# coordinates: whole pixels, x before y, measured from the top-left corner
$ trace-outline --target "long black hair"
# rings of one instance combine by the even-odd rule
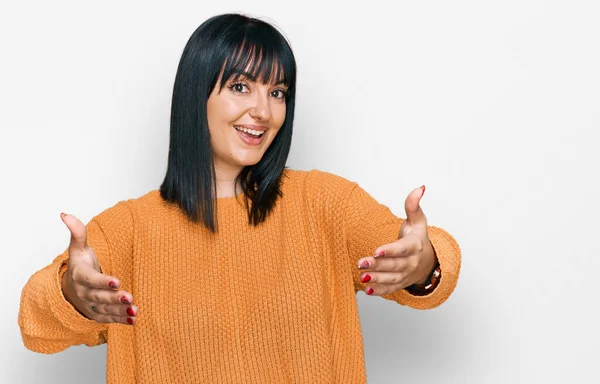
[[[291,145],[295,104],[296,64],[292,49],[284,37],[275,27],[264,21],[239,14],[223,14],[212,17],[200,25],[188,40],[179,63],[173,90],[170,126],[170,142],[166,175],[160,187],[160,194],[164,200],[177,204],[191,221],[200,223],[213,232],[217,232],[217,189],[207,116],[207,101],[221,76],[220,91],[232,76],[245,72],[250,64],[250,73],[257,79],[262,79],[263,84],[281,80],[288,88],[285,96],[286,116],[282,126],[271,144],[257,164],[244,167],[236,179],[234,186],[241,185],[250,224],[256,226],[265,220],[274,207],[278,198],[282,196],[280,185]]]

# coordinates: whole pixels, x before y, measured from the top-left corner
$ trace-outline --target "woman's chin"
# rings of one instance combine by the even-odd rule
[[[237,164],[238,164],[242,167],[252,166],[257,164],[260,160],[262,158],[251,157],[253,158],[247,158],[239,159],[237,160]]]
[[[243,167],[250,166],[257,164],[261,159],[263,154],[262,153],[258,154],[259,153],[244,153],[240,156],[236,156],[236,163]]]

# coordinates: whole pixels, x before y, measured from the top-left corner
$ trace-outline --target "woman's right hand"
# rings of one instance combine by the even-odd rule
[[[139,308],[133,305],[133,298],[132,294],[123,290],[118,290],[120,282],[117,278],[103,274],[96,256],[93,250],[87,243],[87,230],[84,224],[74,216],[61,213],[61,217],[71,233],[71,238],[68,250],[69,254],[67,271],[63,274],[62,285],[62,291],[67,300],[76,310],[89,319],[102,323],[120,323],[134,325]]]

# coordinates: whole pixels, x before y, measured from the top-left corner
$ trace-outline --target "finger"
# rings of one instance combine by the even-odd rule
[[[120,285],[120,282],[118,278],[100,273],[92,267],[86,264],[80,263],[72,267],[72,273],[73,281],[77,284],[79,284],[89,288],[104,289],[118,289]]]
[[[136,305],[113,304],[106,304],[94,303],[90,305],[91,310],[96,313],[102,315],[107,315],[126,316],[135,317],[139,313],[139,309]]]
[[[63,221],[69,230],[71,234],[71,238],[69,248],[69,252],[76,251],[83,252],[87,246],[87,230],[84,224],[78,219],[75,216],[61,213],[61,217]]]
[[[102,304],[133,304],[133,297],[131,293],[124,291],[116,291],[105,289],[88,289],[85,293],[83,299],[89,302],[97,303]]]
[[[405,209],[408,223],[412,225],[418,224],[426,226],[427,224],[426,218],[420,206],[420,201],[425,191],[425,187],[424,185],[419,188],[413,190],[407,197],[405,201]]]
[[[136,321],[136,317],[125,316],[113,315],[96,315],[93,319],[98,322],[101,323],[120,323],[130,325],[134,325]]]
[[[365,272],[360,275],[360,279],[362,283],[379,284],[387,285],[406,284],[406,286],[411,285],[408,284],[406,279],[408,275],[407,273],[397,272]]]
[[[411,284],[401,283],[399,284],[375,284],[365,288],[364,290],[367,295],[374,296],[380,296],[386,294],[391,294],[403,289]]]
[[[376,258],[385,257],[405,257],[409,255],[417,253],[422,251],[422,245],[421,241],[418,236],[409,233],[409,234],[394,242],[380,246],[375,250],[374,254]]]
[[[371,257],[366,257],[359,260],[359,269],[362,270],[374,271],[383,272],[401,272],[410,271],[415,269],[417,265],[417,261],[410,257],[404,258],[389,258],[381,257],[377,258]],[[366,261],[368,263],[368,267],[366,264],[361,264]]]

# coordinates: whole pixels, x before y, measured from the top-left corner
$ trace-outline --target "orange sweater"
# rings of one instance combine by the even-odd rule
[[[107,383],[366,383],[363,344],[355,293],[369,286],[359,281],[358,258],[372,255],[376,247],[396,240],[402,221],[353,182],[326,172],[286,170],[282,188],[284,194],[267,220],[258,227],[248,226],[245,208],[234,197],[218,199],[218,234],[212,234],[199,224],[190,223],[177,206],[165,203],[156,189],[140,197],[120,202],[96,216],[87,225],[89,245],[94,249],[104,273],[120,278],[122,288],[132,293],[140,311],[135,326],[97,323],[80,315],[63,297],[60,282],[68,255],[67,250],[51,264],[32,275],[22,292],[19,323],[24,344],[28,349],[43,353],[55,353],[77,344],[96,345],[107,342]],[[427,296],[413,296],[403,290],[383,297],[417,309],[433,308],[446,300],[456,285],[461,263],[460,250],[455,240],[444,230],[430,225],[429,235],[441,265],[442,279],[437,288]]]

